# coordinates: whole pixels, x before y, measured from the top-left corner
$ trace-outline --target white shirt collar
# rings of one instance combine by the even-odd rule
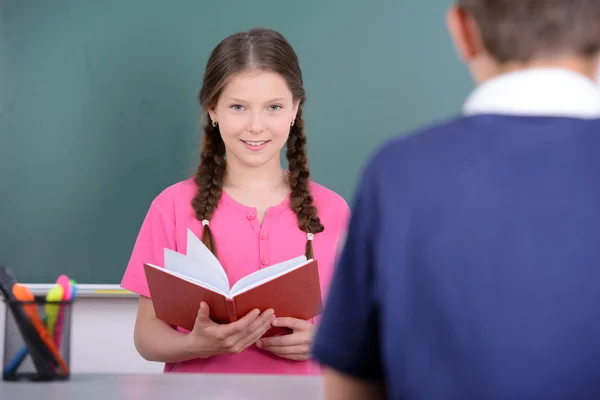
[[[590,119],[600,118],[600,85],[582,75],[565,69],[551,68],[540,68],[507,73],[486,81],[473,91],[465,103],[463,110],[465,115],[486,114],[520,115],[525,116],[557,116]]]

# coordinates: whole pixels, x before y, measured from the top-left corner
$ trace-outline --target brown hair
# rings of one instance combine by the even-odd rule
[[[219,43],[212,52],[208,60],[198,100],[205,111],[215,106],[229,77],[234,74],[249,70],[273,71],[279,74],[286,80],[295,100],[300,102],[296,118],[291,128],[287,144],[287,157],[289,166],[290,206],[297,216],[299,228],[308,234],[314,235],[324,230],[314,205],[309,185],[310,172],[307,165],[306,142],[302,112],[305,96],[302,75],[296,53],[284,37],[276,31],[260,28],[229,36]],[[220,134],[218,125],[214,125],[208,117],[204,127],[204,140],[201,152],[201,160],[194,177],[198,190],[192,204],[197,220],[208,221],[212,218],[221,196],[226,171],[225,146]],[[216,255],[216,245],[209,225],[203,222],[204,227],[201,241]],[[305,253],[309,259],[314,257],[311,239],[307,238]]]
[[[457,0],[460,7],[475,19],[478,25],[484,46],[490,55],[499,63],[514,62],[527,62],[542,58],[552,58],[558,56],[574,55],[590,57],[600,52],[600,0]]]

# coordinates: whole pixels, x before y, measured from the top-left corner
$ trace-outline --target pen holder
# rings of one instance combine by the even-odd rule
[[[3,368],[3,381],[44,381],[67,380],[70,376],[70,341],[72,301],[48,301],[44,298],[36,296],[33,301],[15,301],[3,299],[6,305],[4,339]]]

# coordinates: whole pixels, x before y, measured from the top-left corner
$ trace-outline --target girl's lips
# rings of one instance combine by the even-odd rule
[[[270,142],[270,140],[264,141],[247,141],[241,140],[245,147],[251,151],[257,152],[263,150]]]

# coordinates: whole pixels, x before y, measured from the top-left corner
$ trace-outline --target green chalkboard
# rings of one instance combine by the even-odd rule
[[[300,58],[308,97],[305,111],[312,178],[336,191],[350,201],[359,169],[372,151],[387,138],[457,112],[473,84],[455,54],[445,28],[445,13],[450,0],[411,1],[307,0],[298,1],[238,0],[207,1],[197,0],[0,0],[0,264],[11,265],[22,282],[49,283],[64,272],[83,283],[119,283],[140,225],[151,200],[166,186],[189,176],[196,167],[201,140],[197,96],[205,63],[212,48],[224,37],[235,32],[261,26],[279,30],[292,43]]]

